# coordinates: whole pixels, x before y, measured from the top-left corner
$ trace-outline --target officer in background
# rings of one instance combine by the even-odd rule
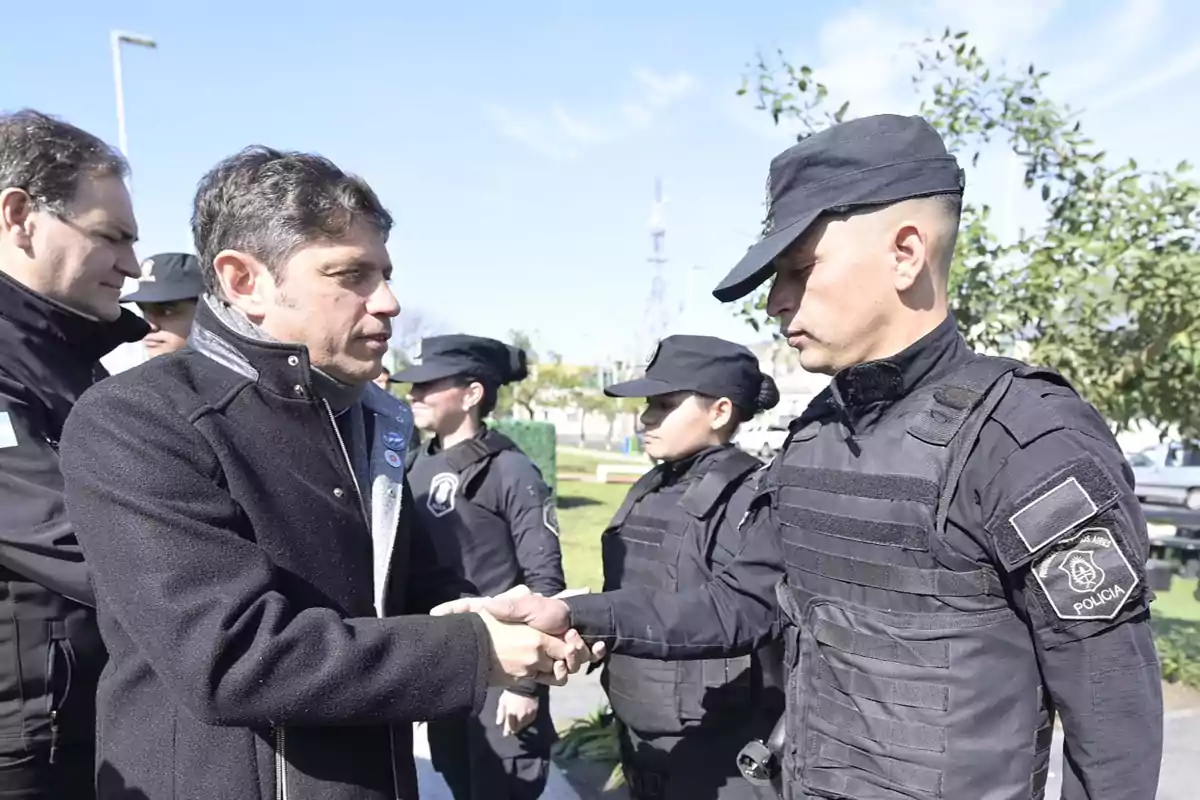
[[[661,462],[633,486],[601,538],[606,592],[630,589],[678,595],[702,587],[728,566],[742,545],[737,526],[748,507],[760,461],[729,443],[741,423],[776,405],[780,396],[772,378],[761,373],[756,357],[745,347],[713,337],[678,335],[663,339],[642,378],[609,386],[608,396],[648,398],[643,417],[646,453]],[[640,659],[619,651],[608,658],[602,680],[617,722],[624,773],[635,800],[706,800],[710,798],[759,798],[758,791],[740,778],[734,758],[748,739],[766,735],[783,708],[781,650],[770,646],[730,658],[674,662]],[[602,595],[591,603],[591,619],[577,606],[581,623],[594,631],[612,611]],[[662,628],[650,622],[656,614],[670,614],[673,609],[654,598],[644,610],[643,638]],[[692,625],[713,624],[717,618],[693,615]]]
[[[555,595],[565,589],[554,500],[537,467],[510,439],[488,428],[484,421],[495,407],[500,386],[526,378],[525,351],[492,339],[459,334],[423,339],[421,363],[398,372],[391,380],[410,383],[415,425],[425,430],[429,441],[409,455],[409,476],[418,517],[432,534],[440,560],[453,566],[484,595],[496,595],[522,583],[538,594]],[[507,689],[492,689],[479,717],[430,722],[429,735],[433,765],[442,773],[457,800],[523,800],[541,795],[548,775],[550,750],[556,736],[549,708],[547,687],[528,681]]]
[[[149,358],[181,350],[186,344],[196,312],[198,300],[204,289],[203,279],[198,259],[194,255],[183,253],[161,253],[142,261],[137,290],[120,298],[122,303],[135,302],[144,318],[153,328],[141,341]]]
[[[754,578],[741,582],[717,575],[631,649],[673,658],[712,657],[774,633],[775,621],[762,612],[762,585],[782,559],[785,576],[777,591],[786,648],[787,711],[770,741],[778,746],[786,798],[1041,800],[1056,715],[1064,731],[1063,800],[1146,800],[1156,793],[1162,745],[1161,672],[1151,633],[1144,565],[1149,542],[1129,467],[1103,418],[1057,374],[969,350],[948,311],[948,278],[961,212],[964,175],[936,132],[923,119],[884,115],[842,123],[806,139],[775,158],[770,168],[768,231],[713,292],[720,301],[738,300],[774,276],[766,308],[807,370],[834,376],[792,426],[785,446],[762,477],[744,526],[739,571]],[[481,605],[504,620],[526,622],[547,632],[575,627],[601,649],[628,650],[646,615],[613,597],[525,598],[447,604],[435,614]],[[685,621],[702,608],[721,612],[720,624],[698,625]],[[596,621],[592,603],[611,605],[610,617]],[[672,602],[662,592],[645,602]]]
[[[1144,567],[1149,539],[1129,468],[1104,419],[1057,374],[969,350],[948,311],[948,279],[961,212],[963,173],[933,128],[921,118],[886,115],[846,122],[810,137],[777,157],[771,165],[768,231],[713,292],[723,302],[738,300],[774,275],[766,306],[806,369],[834,378],[791,428],[787,443],[766,474],[749,525],[781,536],[787,578],[779,590],[791,676],[782,777],[794,796],[816,795],[871,800],[896,797],[1024,800],[1043,797],[1055,714],[1065,731],[1063,799],[1142,800],[1155,796],[1163,740],[1160,671],[1150,626]]]

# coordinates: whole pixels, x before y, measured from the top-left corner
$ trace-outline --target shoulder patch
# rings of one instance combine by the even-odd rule
[[[1033,573],[1056,615],[1063,620],[1112,620],[1131,597],[1139,582],[1139,577],[1108,528],[1091,526],[1068,540],[1062,541],[1036,563]]]
[[[543,504],[543,524],[554,536],[559,537],[560,531],[556,513],[556,502],[554,498],[548,497]]]
[[[1076,457],[998,509],[989,528],[1004,564],[1011,569],[1030,561],[1048,546],[1074,532],[1114,505],[1120,498],[1121,490],[1098,461],[1090,455]]]
[[[12,421],[8,412],[0,412],[0,449],[15,447],[19,444],[17,439],[15,430]]]
[[[430,484],[429,492],[426,502],[427,509],[436,517],[440,518],[453,511],[456,504],[456,497],[459,486],[459,476],[452,472],[444,472],[434,476]]]

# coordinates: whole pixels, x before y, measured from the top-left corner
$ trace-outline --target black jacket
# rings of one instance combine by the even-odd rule
[[[411,414],[401,402],[371,385],[364,396],[371,468],[369,496],[360,499],[328,406],[316,396],[304,347],[256,342],[233,333],[202,304],[192,336],[193,348],[159,358],[107,381],[83,397],[63,432],[67,503],[93,571],[102,632],[112,656],[99,688],[99,798],[127,798],[131,788],[148,800],[225,797],[366,800],[416,796],[409,726],[403,723],[480,709],[486,694],[491,645],[479,617],[377,616],[377,606],[386,614],[423,613],[470,588],[435,567],[430,542],[411,522],[412,501],[398,454],[411,430]],[[393,523],[383,565],[373,556],[382,522]]]
[[[114,323],[101,322],[76,313],[0,274],[0,657],[0,752],[10,753],[59,740],[85,741],[94,737],[94,700],[96,683],[107,657],[96,626],[93,597],[82,554],[64,509],[58,447],[63,424],[78,397],[97,380],[108,376],[98,360],[124,342],[138,341],[150,328],[138,317],[127,311]]]

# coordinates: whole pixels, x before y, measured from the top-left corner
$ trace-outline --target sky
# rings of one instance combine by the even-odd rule
[[[666,332],[706,333],[746,343],[763,340],[709,293],[758,236],[768,161],[795,140],[736,91],[756,52],[782,50],[791,61],[811,65],[836,98],[851,101],[851,115],[916,112],[906,44],[945,27],[970,30],[985,56],[1049,70],[1051,94],[1081,110],[1085,129],[1115,156],[1135,156],[1143,166],[1166,166],[1197,157],[1200,116],[1200,6],[1179,0],[1022,0],[722,3],[573,0],[313,3],[218,0],[201,4],[65,1],[49,4],[19,3],[5,13],[5,43],[0,49],[0,109],[33,107],[65,118],[114,143],[118,140],[109,30],[123,29],[155,38],[157,49],[125,47],[122,56],[132,192],[141,229],[140,256],[191,248],[188,220],[196,182],[216,161],[251,143],[318,152],[369,180],[397,221],[388,246],[395,265],[393,285],[408,318],[395,328],[427,334],[461,332],[506,338],[514,328],[532,334],[539,352],[556,351],[577,364],[643,356],[651,277],[649,220],[656,178],[664,182]],[[1002,231],[1038,223],[1039,203],[1017,190],[1012,161],[996,156],[968,173],[968,198],[993,203]]]

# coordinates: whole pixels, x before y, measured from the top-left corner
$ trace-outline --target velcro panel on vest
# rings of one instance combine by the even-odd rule
[[[1027,563],[1048,546],[1090,521],[1117,503],[1121,491],[1105,470],[1093,457],[1084,455],[1072,460],[1034,487],[998,510],[989,528],[999,554],[1007,569],[1011,570]]]
[[[778,476],[783,486],[847,495],[868,499],[913,501],[934,508],[939,494],[939,486],[935,482],[921,477],[901,475],[883,475],[854,471],[792,466],[784,464],[778,469]]]
[[[831,740],[824,740],[819,745],[817,759],[812,765],[815,769],[810,771],[808,784],[813,788],[839,796],[885,798],[889,800],[911,800],[912,796],[942,798],[942,775],[940,771],[871,753]],[[850,767],[868,774],[860,776],[840,771],[825,770],[821,767]],[[877,776],[893,786],[907,791],[894,791],[878,784]]]
[[[927,667],[939,669],[948,669],[950,665],[950,644],[946,641],[904,641],[882,637],[854,630],[826,619],[817,621],[813,637],[821,644],[846,653],[876,660],[917,667]]]
[[[942,569],[925,569],[868,561],[825,552],[799,545],[785,539],[786,561],[789,566],[821,578],[836,580],[856,585],[909,594],[936,597],[974,597],[984,595],[999,595],[1003,592],[992,570],[983,569],[966,572],[953,572]]]
[[[912,722],[900,722],[894,719],[865,713],[852,705],[825,695],[811,699],[811,706],[818,716],[846,733],[878,742],[935,753],[944,753],[947,745],[946,732],[944,728]]]
[[[721,501],[730,487],[761,466],[761,462],[756,458],[740,450],[732,449],[706,471],[702,477],[688,488],[680,502],[681,507],[688,513],[698,519],[707,519]]]
[[[909,432],[918,439],[936,446],[946,446],[954,439],[967,419],[987,394],[990,388],[1002,377],[1018,369],[1021,363],[1006,359],[983,357],[969,362],[932,391],[930,401],[922,411],[916,415],[909,427]]]
[[[921,526],[907,523],[875,521],[817,511],[796,506],[780,504],[777,509],[778,520],[783,524],[837,538],[916,551],[929,551],[928,531]]]
[[[822,658],[819,667],[818,679],[848,695],[864,698],[891,705],[945,711],[949,709],[949,686],[880,677],[847,667],[835,666]]]

